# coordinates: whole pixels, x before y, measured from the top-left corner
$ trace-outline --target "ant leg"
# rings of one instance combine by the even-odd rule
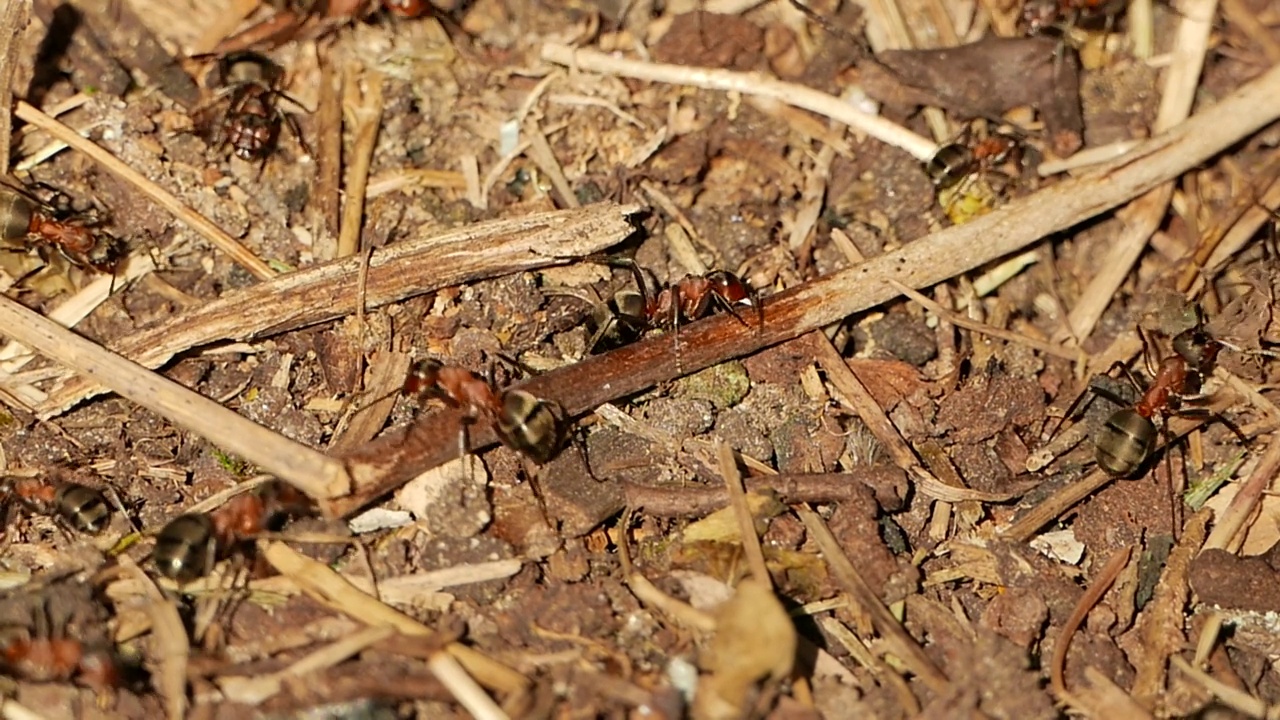
[[[301,129],[296,119],[293,114],[284,112],[278,112],[278,114],[283,120],[286,126],[294,136],[304,152],[307,156],[316,157],[302,134]]]

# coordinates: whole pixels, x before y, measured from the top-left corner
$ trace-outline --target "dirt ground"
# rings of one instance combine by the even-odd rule
[[[106,273],[65,257],[47,235],[14,232],[0,258],[7,303],[75,322],[74,330],[270,430],[269,443],[236,454],[216,416],[179,422],[165,409],[123,398],[138,382],[80,370],[119,392],[91,395],[57,362],[19,346],[0,349],[3,549],[0,553],[0,709],[5,717],[382,718],[834,718],[1273,717],[1280,702],[1274,613],[1280,612],[1280,504],[1270,490],[1280,458],[1276,316],[1280,131],[1269,120],[1130,204],[1133,193],[1007,251],[918,262],[920,297],[890,290],[848,315],[822,285],[1009,210],[1013,233],[1057,187],[1105,194],[1106,180],[1049,165],[1077,151],[1148,138],[1214,106],[1280,64],[1280,5],[1261,1],[1119,8],[1062,0],[1054,27],[1028,37],[1018,0],[877,3],[591,4],[482,0],[401,16],[374,2],[40,2],[10,48],[11,92],[86,136],[238,241],[256,260],[236,260],[118,173],[15,116],[11,158],[16,178],[70,224],[98,219],[130,257]],[[211,540],[214,574],[178,584],[157,569],[155,533],[193,510],[246,525]],[[267,511],[288,495],[264,475],[309,447],[353,478],[352,494],[309,504],[277,528]],[[771,84],[814,90],[961,152],[947,176],[911,143],[848,127]],[[601,212],[624,230],[547,231],[548,243],[597,243],[561,257],[513,248],[525,234],[486,226],[556,211],[554,224]],[[252,45],[284,70],[255,97],[219,75],[229,36],[283,26]],[[111,519],[101,532],[85,532],[70,507],[73,483],[102,491]],[[512,384],[528,390],[555,437],[541,444],[537,426],[505,429]],[[257,120],[280,126],[261,159],[235,157],[236,133]],[[631,262],[653,274],[647,311],[594,331],[637,290]],[[441,374],[437,393],[400,392],[417,359],[474,372]],[[1203,60],[1179,115],[1166,68]],[[677,83],[605,69],[603,57],[672,68]],[[567,68],[547,47],[603,51]],[[750,297],[683,279],[744,280]],[[695,68],[745,73],[734,91]],[[1128,452],[1139,456],[1123,474],[1097,464]],[[320,479],[279,472],[284,481],[314,494]],[[337,268],[273,296],[286,277]],[[673,330],[665,302],[691,305]],[[395,265],[397,247],[425,254]],[[96,662],[119,665],[105,681]]]

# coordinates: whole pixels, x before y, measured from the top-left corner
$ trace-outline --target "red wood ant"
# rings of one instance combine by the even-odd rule
[[[303,147],[304,152],[310,152],[294,116],[280,109],[279,102],[282,98],[302,108],[300,103],[283,92],[280,87],[284,74],[283,68],[264,56],[251,52],[236,52],[222,57],[218,63],[219,82],[224,86],[218,97],[228,97],[225,113],[217,123],[202,119],[201,123],[212,128],[211,141],[218,148],[230,146],[235,156],[247,161],[264,161],[277,146],[281,124],[286,125]]]
[[[446,365],[435,359],[423,359],[414,363],[401,392],[422,402],[432,398],[441,400],[449,406],[463,410],[463,425],[460,435],[460,456],[466,453],[466,427],[483,417],[492,422],[499,439],[506,445],[539,463],[547,463],[558,451],[564,439],[564,412],[556,402],[539,398],[521,390],[495,391],[491,382],[468,370]]]
[[[58,209],[38,199],[28,192],[6,183],[0,182],[0,242],[24,250],[35,247],[47,263],[50,259],[49,252],[54,250],[73,265],[98,272],[113,274],[124,253],[122,244],[114,237],[101,229],[102,221],[95,213],[78,213]]]
[[[1037,35],[1053,27],[1074,27],[1085,21],[1104,17],[1108,26],[1114,21],[1114,17],[1126,7],[1126,0],[1026,0],[1022,8],[1022,21],[1028,35]]]
[[[100,693],[122,686],[125,673],[114,652],[107,648],[94,648],[78,640],[66,637],[62,630],[54,631],[47,599],[43,611],[35,611],[35,627],[33,632],[11,638],[0,646],[0,669],[25,680],[35,682],[63,682],[73,680]]]
[[[314,509],[310,499],[293,487],[275,480],[254,492],[238,495],[214,511],[207,513],[190,513],[178,516],[165,525],[158,533],[152,559],[161,574],[182,583],[188,582],[209,573],[217,559],[230,553],[241,543],[263,532],[275,530],[288,518],[308,514]]]
[[[12,480],[4,487],[24,505],[37,513],[56,516],[78,531],[93,534],[101,533],[109,524],[111,512],[104,493],[96,489],[76,482],[47,482],[31,478]]]
[[[1222,346],[1198,325],[1180,333],[1171,342],[1176,353],[1162,358],[1153,373],[1153,379],[1136,402],[1113,412],[1102,425],[1095,440],[1096,461],[1103,470],[1114,477],[1130,477],[1144,465],[1154,450],[1158,432],[1155,422],[1156,417],[1193,413],[1180,407],[1182,400],[1195,394],[1204,375],[1208,373]],[[1124,399],[1095,385],[1091,390],[1121,405],[1127,405]],[[1143,387],[1123,363],[1116,362],[1110,370],[1122,369],[1135,387]],[[1238,430],[1224,418],[1216,416],[1243,441]],[[1064,417],[1070,417],[1084,395],[1074,401]],[[1143,345],[1149,347],[1144,334]]]

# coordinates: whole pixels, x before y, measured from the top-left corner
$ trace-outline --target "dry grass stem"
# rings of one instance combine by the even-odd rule
[[[637,207],[602,203],[576,211],[557,211],[482,223],[455,230],[413,238],[375,251],[369,261],[366,308],[375,308],[449,286],[500,275],[564,263],[615,244],[633,232],[627,218]],[[297,271],[225,296],[186,313],[180,313],[157,326],[122,339],[116,351],[142,365],[155,368],[169,361],[174,354],[211,343],[250,339],[341,318],[356,312],[361,257],[351,257]],[[38,412],[46,419],[103,390],[95,381],[75,379],[53,392]]]
[[[317,499],[331,498],[344,493],[347,488],[346,474],[341,463],[284,437],[162,376],[148,370],[68,330],[6,297],[0,299],[0,325],[11,338],[88,377],[126,398],[205,438],[225,451],[243,458],[288,482]]]
[[[576,195],[549,143],[546,136],[536,124],[531,122],[526,125],[526,133],[529,137],[530,143],[527,155],[550,180],[560,199],[559,206],[578,209],[581,205]]]
[[[902,294],[926,308],[941,319],[954,325],[1010,342],[1021,344],[1047,354],[1063,358],[1075,362],[1084,362],[1088,358],[1082,350],[1044,341],[1029,337],[1024,334],[998,328],[971,319],[946,309],[926,296],[896,281],[891,281]]]
[[[871,617],[873,625],[884,639],[887,647],[933,692],[941,694],[948,691],[950,681],[925,653],[912,636],[907,632],[854,567],[820,516],[807,507],[798,507],[797,511],[811,538],[816,542],[836,581]]]
[[[117,560],[124,572],[144,589],[148,602],[147,613],[150,617],[152,633],[158,646],[157,656],[160,660],[160,671],[152,676],[158,691],[164,700],[167,717],[171,720],[181,720],[185,715],[187,707],[187,669],[190,652],[190,645],[186,629],[175,605],[163,595],[153,581],[126,555],[121,555]]]
[[[1127,154],[1140,144],[1140,140],[1126,140],[1099,146],[1086,148],[1066,158],[1046,161],[1037,166],[1036,171],[1040,177],[1047,177],[1061,173],[1080,170],[1112,161]]]
[[[1247,692],[1219,680],[1190,663],[1180,655],[1173,655],[1170,659],[1171,665],[1187,676],[1191,680],[1224,704],[1242,714],[1252,718],[1273,718],[1280,714],[1277,710],[1259,698],[1252,696]]]
[[[258,279],[265,280],[276,276],[275,271],[243,245],[220,229],[209,220],[186,205],[172,193],[142,175],[94,143],[80,136],[77,132],[24,101],[18,101],[14,114],[24,121],[40,127],[54,137],[100,164],[109,172],[131,185],[186,224]]]
[[[315,119],[316,128],[314,141],[316,154],[317,174],[313,195],[318,206],[310,223],[322,225],[322,232],[316,232],[312,251],[317,261],[330,260],[337,256],[338,240],[341,230],[341,201],[343,132],[343,77],[340,73],[333,53],[328,50],[319,53],[318,62],[320,71],[318,104]]]
[[[1123,160],[1017,200],[963,225],[952,227],[879,256],[853,268],[815,279],[766,300],[763,326],[747,328],[727,313],[681,327],[681,373],[676,373],[669,338],[650,338],[537,377],[519,385],[538,396],[557,400],[572,417],[675,377],[797,337],[899,296],[890,279],[915,288],[931,286],[1013,252],[1110,209],[1173,178],[1247,136],[1280,115],[1280,108],[1267,100],[1280,91],[1280,68],[1276,68],[1169,132],[1148,141]],[[346,458],[357,488],[355,496],[335,503],[329,511],[342,515],[350,514],[413,477],[456,456],[456,444],[440,442],[441,437],[456,437],[459,413],[444,410],[422,418],[404,434],[373,443]],[[481,449],[497,440],[489,428],[479,428],[471,437],[473,449]]]
[[[9,171],[9,160],[11,156],[12,125],[13,89],[14,71],[18,67],[17,62],[20,51],[19,37],[27,27],[31,8],[30,0],[8,0],[0,10],[0,175],[7,175]]]
[[[383,172],[371,178],[366,189],[366,199],[372,199],[391,192],[413,187],[460,190],[467,189],[467,180],[463,173],[456,171],[419,168],[404,168]]]
[[[313,597],[341,612],[368,625],[383,625],[395,628],[401,634],[425,638],[436,635],[435,631],[392,608],[360,590],[325,564],[302,555],[280,542],[269,542],[262,548],[263,556],[276,570],[289,577]],[[519,692],[527,687],[529,681],[517,672],[464,645],[454,642],[445,649],[485,686],[504,693]]]
[[[1280,471],[1280,432],[1273,435],[1264,453],[1247,480],[1243,483],[1227,509],[1217,521],[1203,548],[1227,550],[1252,516],[1257,505]]]
[[[756,526],[755,519],[748,505],[745,491],[732,447],[722,440],[715,442],[719,469],[726,486],[731,507],[737,520],[743,549],[752,575],[763,587],[772,589],[772,580],[767,568]]]
[[[929,159],[936,149],[935,143],[881,117],[863,112],[837,98],[804,86],[780,81],[759,73],[744,73],[718,69],[662,64],[622,58],[591,50],[575,49],[564,45],[548,44],[542,47],[542,59],[581,70],[633,78],[642,80],[769,97],[819,114],[841,122],[860,132],[902,149],[922,161]]]
[[[351,160],[348,164],[340,231],[336,256],[342,258],[355,254],[359,248],[360,233],[363,222],[365,197],[371,163],[383,112],[382,75],[374,70],[363,72],[364,88],[362,92],[356,70],[349,68],[345,75],[341,102],[344,110],[345,124],[351,126],[353,141]]]

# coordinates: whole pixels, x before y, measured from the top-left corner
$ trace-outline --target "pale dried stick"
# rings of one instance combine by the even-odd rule
[[[1203,549],[1228,549],[1238,533],[1242,530],[1265,492],[1275,479],[1280,469],[1280,433],[1276,433],[1272,437],[1265,452],[1249,477],[1242,485],[1224,513],[1215,524]]]
[[[190,227],[261,281],[277,276],[274,270],[243,245],[220,229],[209,220],[184,204],[179,198],[139,173],[96,144],[80,136],[77,132],[24,101],[18,101],[14,114],[24,121],[40,127],[56,138],[102,165],[105,169],[136,188]]]
[[[358,589],[347,580],[323,563],[303,556],[281,542],[269,542],[262,549],[263,556],[278,571],[289,577],[313,597],[366,624],[389,626],[406,635],[429,638],[437,634],[434,630],[403,614]],[[529,681],[522,675],[476,650],[453,641],[445,647],[445,651],[460,663],[465,669],[486,686],[504,693],[517,692],[528,687]]]
[[[1023,334],[995,327],[976,321],[946,309],[926,296],[895,280],[889,281],[902,293],[942,319],[954,325],[1010,342],[1018,343],[1042,352],[1076,362],[1087,361],[1087,355],[1079,348],[1069,348],[1059,344],[1037,340]]]
[[[1180,655],[1174,654],[1170,659],[1171,665],[1185,674],[1205,691],[1217,698],[1220,702],[1242,714],[1254,718],[1274,718],[1278,716],[1277,708],[1254,696],[1245,691],[1221,681],[1190,663]]]
[[[421,168],[403,168],[383,172],[370,178],[366,191],[366,199],[373,199],[382,195],[409,187],[420,187],[441,189],[466,190],[467,182],[462,172]]]
[[[1126,226],[1099,265],[1099,271],[1082,293],[1079,302],[1067,317],[1068,330],[1056,338],[1061,341],[1071,336],[1082,342],[1090,334],[1145,248],[1151,236],[1165,216],[1172,191],[1172,185],[1163,185],[1137,199],[1120,215]],[[1157,133],[1168,131],[1188,117],[1197,87],[1212,26],[1216,0],[1194,0],[1182,9],[1182,17],[1175,46],[1173,62],[1166,74],[1160,107],[1152,130]]]
[[[187,676],[190,645],[186,629],[172,600],[166,598],[152,580],[126,555],[121,555],[117,560],[120,566],[143,590],[147,597],[153,637],[152,646],[158,655],[159,671],[153,674],[152,679],[164,703],[167,716],[172,720],[179,720],[184,717],[187,707]]]
[[[231,0],[230,6],[216,16],[217,20],[202,33],[196,40],[191,43],[191,55],[198,55],[211,52],[219,43],[233,32],[260,4],[262,0]]]
[[[87,376],[174,423],[204,437],[226,451],[243,458],[297,487],[313,498],[326,499],[345,494],[350,483],[342,463],[282,436],[160,375],[146,369],[76,334],[6,297],[0,297],[0,325],[10,337]]]
[[[904,150],[921,161],[927,161],[937,149],[935,143],[881,117],[863,112],[837,98],[801,85],[783,82],[757,72],[745,73],[718,69],[653,63],[616,57],[591,50],[579,50],[550,42],[542,47],[542,59],[587,71],[671,84],[689,85],[706,89],[728,91],[768,97],[832,118],[881,141]]]
[[[0,10],[0,176],[9,173],[9,160],[11,156],[12,124],[12,115],[10,110],[12,106],[14,74],[21,44],[19,39],[28,24],[31,6],[30,0],[7,0]]]
[[[851,595],[870,616],[874,627],[880,633],[891,652],[933,692],[941,694],[948,691],[950,681],[925,653],[912,636],[907,632],[854,567],[825,523],[817,513],[807,507],[798,507],[797,511],[810,536],[817,544],[839,586]]]
[[[715,442],[719,468],[727,489],[731,506],[738,523],[742,546],[753,577],[765,588],[772,589],[772,580],[767,568],[756,527],[755,520],[749,507],[741,475],[738,469],[733,449],[720,438]]]
[[[1139,145],[1141,141],[1135,140],[1127,140],[1083,149],[1067,158],[1045,161],[1036,167],[1037,174],[1041,177],[1046,177],[1065,172],[1082,169],[1112,161],[1126,154]]]
[[[530,144],[527,155],[535,164],[551,181],[553,186],[560,196],[564,207],[573,208],[582,207],[549,143],[546,136],[536,122],[529,122],[525,133],[529,136]]]
[[[362,93],[355,70],[349,68],[345,74],[342,100],[345,122],[353,128],[352,162],[348,162],[340,231],[337,248],[337,258],[347,257],[357,252],[364,213],[364,202],[370,167],[383,112],[382,74],[371,70],[364,73],[365,88]]]
[[[627,218],[638,210],[638,206],[601,203],[576,211],[556,211],[488,222],[449,231],[421,235],[374,251],[368,264],[367,308],[374,308],[452,285],[498,275],[555,265],[602,250],[624,239],[634,230]],[[358,278],[364,257],[350,257],[300,270],[219,298],[119,341],[115,351],[147,367],[158,367],[180,352],[209,343],[253,338],[339,318],[357,311]],[[53,392],[37,412],[45,419],[103,390],[92,378],[73,379]]]
[[[1258,230],[1266,223],[1275,219],[1271,212],[1280,206],[1280,179],[1276,179],[1258,201],[1257,206],[1251,207],[1227,233],[1205,264],[1205,270],[1192,286],[1191,292],[1196,295],[1204,285],[1206,275],[1217,275],[1232,257],[1257,237]]]

